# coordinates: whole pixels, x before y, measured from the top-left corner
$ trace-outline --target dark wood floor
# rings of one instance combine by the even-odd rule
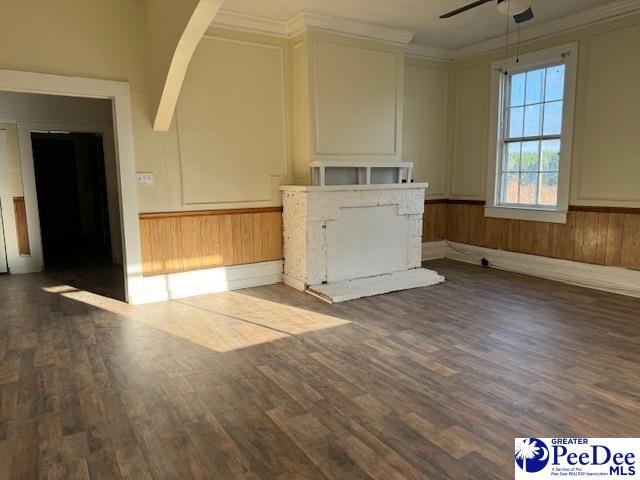
[[[640,300],[447,261],[430,263],[449,278],[445,284],[331,306],[281,284],[135,308],[57,283],[45,274],[0,277],[0,478],[71,478],[360,479],[501,479],[513,477],[513,439],[517,436],[637,436],[640,431]]]

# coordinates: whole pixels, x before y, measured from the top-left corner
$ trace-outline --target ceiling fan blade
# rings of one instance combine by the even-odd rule
[[[456,15],[464,12],[471,9],[484,4],[495,1],[496,0],[477,0],[465,6],[440,16],[441,19],[449,18]]]
[[[514,15],[515,22],[518,23],[522,23],[530,20],[534,18],[533,10],[530,6],[528,9],[521,13],[517,15]]]

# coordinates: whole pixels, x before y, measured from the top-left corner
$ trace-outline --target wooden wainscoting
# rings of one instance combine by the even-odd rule
[[[446,240],[447,230],[447,218],[448,208],[447,200],[427,200],[425,203],[424,219],[423,224],[423,242],[429,242]]]
[[[425,205],[425,241],[441,240],[430,232],[440,230],[443,204],[446,208],[446,239],[456,242],[491,248],[601,265],[640,269],[640,209],[621,209],[605,207],[570,207],[566,224],[489,218],[484,217],[484,202],[444,201]],[[438,209],[434,210],[434,205],[439,205]]]
[[[255,263],[282,259],[282,207],[265,208],[140,214],[140,221],[143,267],[143,275],[148,276],[181,272],[200,269]]]
[[[13,203],[16,226],[16,231],[18,243],[18,253],[21,255],[30,255],[29,235],[27,221],[27,217],[24,197],[13,197]]]

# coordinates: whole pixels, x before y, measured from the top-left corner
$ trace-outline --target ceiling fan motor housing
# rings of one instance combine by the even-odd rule
[[[498,0],[498,4],[497,7],[499,12],[504,15],[515,16],[523,13],[528,10],[531,6],[531,0]]]

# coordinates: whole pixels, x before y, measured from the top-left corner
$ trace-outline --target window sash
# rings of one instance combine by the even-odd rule
[[[525,137],[512,137],[507,139],[503,139],[502,142],[506,145],[510,143],[517,143],[531,141],[559,140],[562,140],[562,134],[554,134],[552,135],[529,136]]]
[[[525,68],[511,72],[508,76],[504,76],[502,86],[503,95],[501,108],[502,112],[502,120],[499,128],[501,149],[499,156],[496,181],[498,202],[496,204],[502,206],[510,207],[543,209],[556,210],[559,200],[558,196],[554,205],[539,204],[541,174],[559,174],[559,170],[541,170],[542,154],[542,141],[549,140],[562,140],[562,134],[509,137],[510,115],[510,103],[512,79],[514,75],[537,70],[545,70],[554,66],[565,65],[565,62],[556,62]],[[512,171],[504,168],[508,145],[512,143],[519,143],[528,141],[539,141],[538,159],[537,170],[531,171]],[[515,203],[505,202],[503,198],[503,184],[506,174],[518,174],[518,190],[520,191],[520,181],[522,174],[537,174],[536,189],[536,203]],[[517,105],[512,107],[523,107],[535,105],[542,105],[541,112],[541,133],[544,123],[544,104],[561,101],[564,109],[566,92],[564,92],[561,100],[545,101],[546,87],[546,78],[543,84],[542,101],[527,104],[525,99],[523,105]]]

